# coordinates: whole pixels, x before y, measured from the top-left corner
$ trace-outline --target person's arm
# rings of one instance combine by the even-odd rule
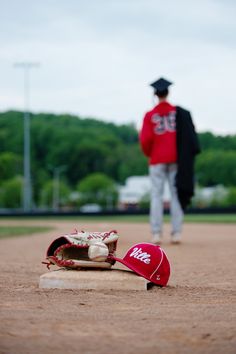
[[[140,132],[139,138],[141,147],[143,152],[146,156],[150,157],[152,148],[153,138],[153,129],[147,113],[144,118],[142,128]]]

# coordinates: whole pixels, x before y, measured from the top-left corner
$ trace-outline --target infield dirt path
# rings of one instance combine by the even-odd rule
[[[74,227],[88,231],[104,231],[115,228],[120,234],[117,255],[123,256],[128,247],[138,242],[149,241],[149,224],[139,224],[111,222],[76,223],[75,221],[22,221],[0,220],[0,225],[43,225],[52,225],[56,229],[48,233],[0,240],[0,353],[22,354],[81,353],[111,354],[132,353],[182,353],[225,353],[236,353],[236,267],[235,263],[236,237],[236,225],[185,224],[183,245],[175,246],[169,244],[169,225],[165,225],[165,237],[162,246],[169,258],[172,266],[172,272],[169,284],[166,288],[154,287],[148,291],[93,291],[38,289],[39,276],[48,271],[42,263],[48,246],[51,241],[64,233],[70,232]]]

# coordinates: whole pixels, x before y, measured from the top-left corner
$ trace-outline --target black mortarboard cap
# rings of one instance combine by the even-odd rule
[[[162,92],[166,90],[167,88],[173,83],[163,78],[161,78],[151,84],[149,85],[151,86],[156,90],[154,91],[161,92]]]

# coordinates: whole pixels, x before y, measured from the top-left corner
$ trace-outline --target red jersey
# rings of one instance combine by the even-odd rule
[[[163,101],[156,106],[144,116],[143,125],[140,134],[140,141],[142,149],[145,155],[149,157],[149,164],[168,163],[175,163],[177,160],[176,135],[176,108],[167,102]]]

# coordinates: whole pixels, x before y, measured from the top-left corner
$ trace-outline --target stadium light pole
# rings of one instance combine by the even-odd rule
[[[32,192],[31,177],[30,154],[30,115],[29,111],[30,101],[30,84],[29,79],[30,69],[35,67],[39,67],[40,65],[39,63],[27,62],[14,63],[14,67],[23,69],[24,73],[24,177],[23,200],[23,208],[26,213],[32,209]]]

